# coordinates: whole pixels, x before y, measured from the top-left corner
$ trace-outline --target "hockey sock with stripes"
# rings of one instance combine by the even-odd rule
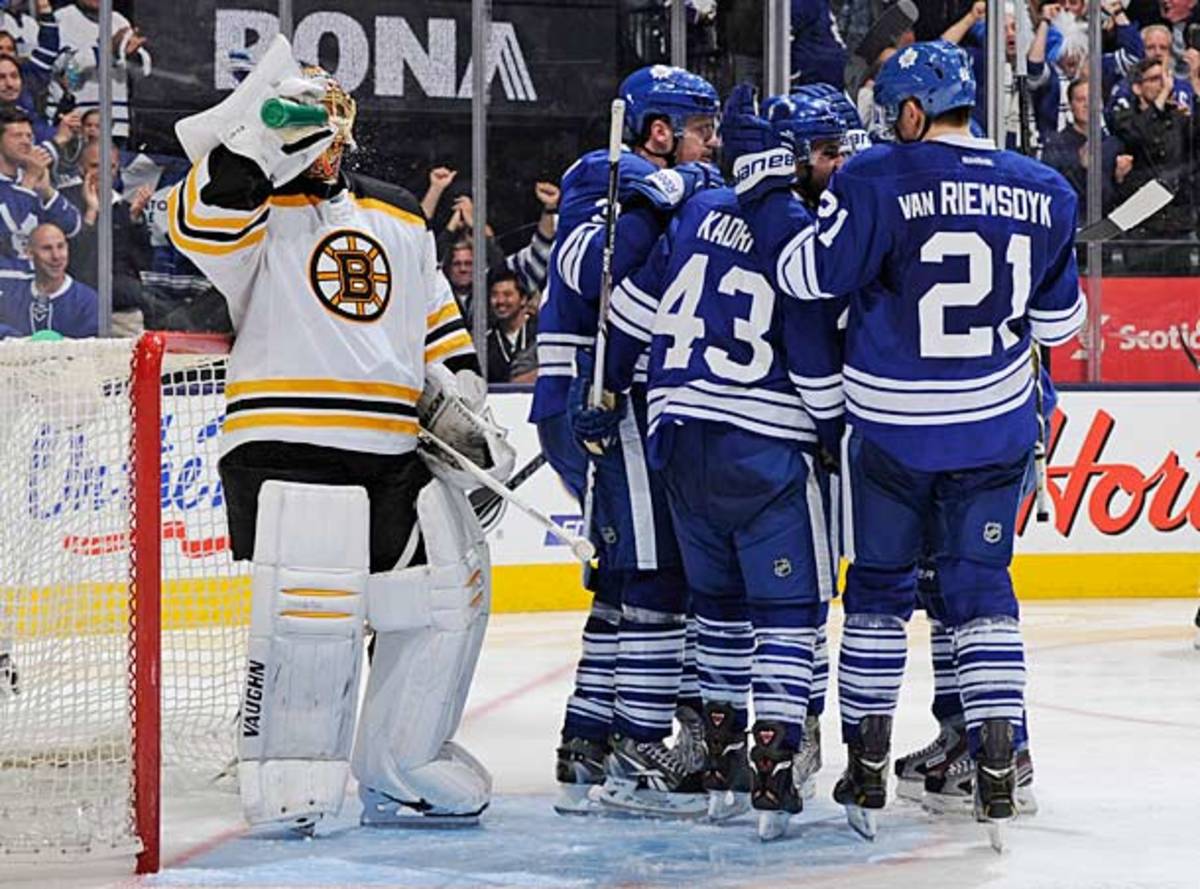
[[[618,633],[613,720],[613,731],[639,741],[659,741],[671,734],[673,717],[679,693],[683,664],[686,630],[683,616],[678,614],[657,613],[642,609],[625,608]]]
[[[752,691],[756,721],[775,721],[786,725],[785,746],[792,751],[799,749],[812,688],[817,628],[809,626],[799,627],[792,626],[764,625],[757,620],[754,631],[756,643],[752,669]]]
[[[961,724],[964,719],[958,680],[953,633],[938,620],[930,618],[931,655],[934,684],[934,695],[931,709],[934,717],[941,723]]]
[[[686,621],[686,630],[683,666],[677,705],[690,707],[698,714],[702,712],[702,699],[697,655],[698,635],[697,617],[689,615]]]
[[[744,608],[728,604],[716,605],[698,603],[696,619],[697,633],[697,662],[701,692],[705,703],[725,703],[733,708],[735,715],[735,729],[744,731],[748,723],[748,703],[751,680],[751,665],[755,642],[753,630]]]
[[[968,739],[972,756],[979,751],[979,728],[985,719],[1005,719],[1014,726],[1014,749],[1020,749],[1027,743],[1024,719],[1024,689],[1026,675],[1023,648],[1018,622],[1010,616],[977,618],[957,628],[954,635],[958,679],[968,731]]]
[[[906,661],[907,643],[904,622],[896,616],[877,614],[851,614],[846,617],[840,650],[838,679],[843,741],[848,744],[858,740],[858,726],[863,718],[872,715],[894,717]]]
[[[614,675],[617,657],[620,610],[615,606],[595,601],[583,631],[582,652],[576,671],[574,690],[568,701],[562,734],[564,739],[578,737],[603,743],[607,741],[611,728],[614,699]]]

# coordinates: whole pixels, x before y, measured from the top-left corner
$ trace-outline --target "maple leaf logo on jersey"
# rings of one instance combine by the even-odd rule
[[[910,47],[900,56],[899,65],[901,68],[906,70],[914,65],[918,58],[918,54],[916,50]]]
[[[316,246],[309,264],[310,284],[318,298],[326,308],[345,319],[372,323],[382,317],[390,300],[391,286],[390,266],[384,249],[374,238],[360,231],[344,229],[329,234]]]

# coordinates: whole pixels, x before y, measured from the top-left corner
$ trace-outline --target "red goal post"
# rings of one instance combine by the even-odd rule
[[[229,339],[223,336],[150,332],[133,341],[0,342],[0,551],[0,655],[7,655],[8,673],[0,666],[0,870],[8,863],[62,861],[136,853],[138,873],[155,872],[159,867],[160,814],[164,769],[186,786],[193,777],[206,784],[227,770],[234,757],[238,700],[248,616],[248,575],[229,559],[217,462]]]

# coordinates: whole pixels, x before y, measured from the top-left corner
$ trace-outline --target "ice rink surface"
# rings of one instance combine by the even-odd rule
[[[871,844],[851,833],[829,792],[844,763],[833,694],[823,722],[825,758],[816,798],[792,823],[786,840],[759,843],[749,816],[724,826],[632,820],[563,818],[552,813],[553,754],[584,615],[577,613],[494,617],[459,739],[493,769],[497,797],[477,830],[373,831],[357,827],[357,797],[352,795],[341,817],[312,840],[245,836],[232,793],[167,795],[162,873],[145,879],[107,875],[112,868],[90,866],[85,873],[40,869],[32,880],[0,878],[15,889],[131,887],[598,887],[839,887],[843,889],[974,889],[1198,889],[1200,882],[1200,653],[1192,645],[1195,602],[1187,600],[1028,602],[1023,609],[1030,667],[1028,704],[1040,812],[1009,827],[1003,855],[990,850],[983,828],[966,819],[934,818],[915,805],[892,800],[879,819],[879,837]],[[894,755],[922,746],[936,733],[928,708],[932,688],[927,627],[919,615],[910,625],[910,658],[893,740]],[[836,646],[842,613],[831,613],[831,646]]]

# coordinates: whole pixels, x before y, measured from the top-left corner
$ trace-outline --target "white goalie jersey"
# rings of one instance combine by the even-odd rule
[[[443,362],[452,370],[476,366],[472,344],[448,284],[437,269],[432,239],[418,203],[408,192],[365,177],[344,174],[345,188],[302,179],[274,192],[254,163],[219,146],[200,159],[168,198],[170,241],[206,274],[227,300],[237,336],[230,359],[222,453],[254,440],[286,441],[378,453],[404,453],[417,447],[417,407],[428,363]]]

